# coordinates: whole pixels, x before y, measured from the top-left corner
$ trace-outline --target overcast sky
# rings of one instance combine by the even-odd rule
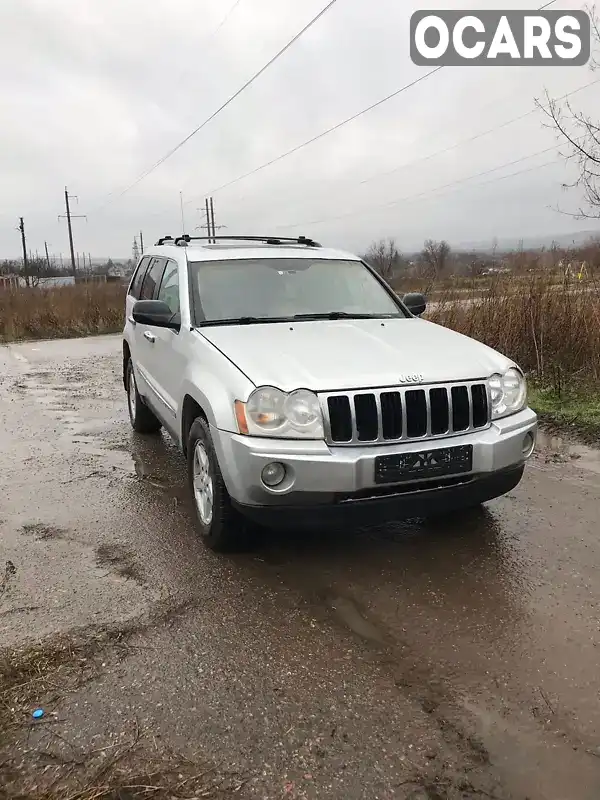
[[[19,255],[18,216],[24,216],[31,249],[42,251],[46,239],[52,252],[68,253],[66,222],[59,221],[65,184],[80,200],[72,210],[89,218],[74,221],[75,248],[98,256],[129,257],[134,234],[142,228],[146,242],[181,231],[180,191],[183,195],[187,232],[203,223],[198,212],[207,193],[285,152],[429,71],[409,61],[409,16],[418,8],[536,8],[538,3],[453,0],[414,3],[407,0],[340,0],[239,98],[157,170],[120,198],[120,193],[232,95],[327,3],[321,0],[240,0],[224,24],[214,33],[235,0],[1,0],[0,13],[0,257]],[[377,237],[394,236],[405,251],[420,246],[425,238],[446,238],[453,243],[554,234],[599,227],[598,223],[576,221],[552,209],[558,205],[568,211],[577,209],[578,197],[560,188],[572,175],[557,153],[549,152],[445,190],[433,190],[551,147],[557,141],[539,112],[444,154],[425,158],[531,110],[546,88],[557,97],[600,78],[586,67],[447,68],[322,140],[214,195],[216,221],[230,233],[306,234],[332,245],[361,250]],[[574,107],[591,111],[600,109],[599,82],[573,96]],[[581,9],[584,3],[558,0],[553,9]],[[527,168],[517,177],[493,180]]]

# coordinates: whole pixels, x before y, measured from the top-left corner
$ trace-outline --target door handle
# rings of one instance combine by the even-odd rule
[[[150,343],[154,343],[156,339],[155,335],[153,334],[149,331],[145,331],[143,335]]]

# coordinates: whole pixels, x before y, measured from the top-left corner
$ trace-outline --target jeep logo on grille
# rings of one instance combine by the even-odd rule
[[[417,373],[419,374],[408,374],[399,376],[399,382],[404,384],[409,383],[422,383],[424,378],[423,374]]]

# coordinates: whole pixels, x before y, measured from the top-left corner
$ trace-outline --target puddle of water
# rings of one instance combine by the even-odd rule
[[[334,613],[342,623],[361,638],[383,644],[384,640],[382,633],[367,619],[363,616],[356,605],[351,599],[338,596],[332,597],[327,598],[330,606]]]
[[[538,448],[549,452],[553,456],[556,461],[570,462],[580,468],[600,474],[600,451],[593,448],[571,442],[560,436],[555,435],[539,430],[537,440]]]
[[[541,797],[556,800],[575,796],[574,791],[576,786],[576,796],[582,800],[595,800],[598,796],[599,783],[597,766],[584,749],[573,745],[556,731],[542,729],[532,724],[524,708],[516,721],[464,698],[463,703],[465,709],[477,722],[481,737],[493,761],[502,772],[506,772],[507,782],[523,796],[535,798]]]

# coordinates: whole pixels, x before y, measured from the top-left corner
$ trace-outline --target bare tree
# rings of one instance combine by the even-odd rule
[[[492,260],[495,266],[496,260],[496,256],[499,243],[497,237],[494,237],[492,241]]]
[[[382,239],[377,242],[372,243],[365,255],[365,260],[374,267],[381,276],[387,281],[391,280],[394,276],[395,271],[399,268],[402,262],[402,256],[396,245],[395,238],[389,238],[387,239]]]
[[[425,267],[431,278],[436,279],[443,274],[446,268],[451,250],[450,245],[444,240],[438,242],[430,239],[425,241],[423,250],[421,251],[420,258],[421,262]]]
[[[546,104],[542,104],[536,99],[536,105],[550,120],[547,126],[555,130],[559,139],[566,146],[566,152],[561,154],[568,161],[574,162],[577,166],[578,176],[573,183],[563,185],[566,189],[578,187],[583,193],[584,203],[577,212],[570,215],[578,219],[600,218],[600,125],[598,121],[580,111],[575,110],[570,102],[553,99],[546,90]],[[596,46],[600,45],[600,22],[594,8],[587,7],[592,23],[592,33]],[[592,71],[600,70],[600,58],[597,51],[592,53],[590,67]]]

